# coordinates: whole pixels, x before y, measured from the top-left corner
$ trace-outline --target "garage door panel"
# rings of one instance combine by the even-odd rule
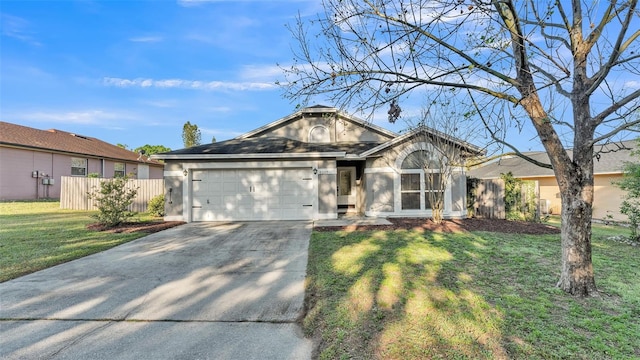
[[[193,182],[193,198],[192,203],[194,207],[192,213],[194,221],[236,220],[266,220],[311,219],[313,215],[313,188],[312,173],[310,168],[303,169],[233,169],[198,171],[194,171],[193,178],[200,181]]]

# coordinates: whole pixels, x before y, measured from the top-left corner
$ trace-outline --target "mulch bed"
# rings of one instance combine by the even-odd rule
[[[114,227],[107,227],[98,223],[91,224],[87,225],[87,229],[112,233],[126,233],[141,232],[150,234],[184,224],[186,223],[182,221],[155,221],[151,222],[128,222],[120,224]]]
[[[541,223],[536,223],[520,221],[514,221],[495,219],[479,219],[475,218],[455,220],[446,220],[437,225],[429,219],[421,218],[388,218],[392,225],[353,225],[345,226],[315,227],[314,230],[319,231],[334,231],[341,230],[356,231],[379,230],[417,229],[429,231],[451,233],[458,232],[481,231],[508,233],[537,235],[542,234],[560,234],[559,228]]]
[[[356,225],[321,227],[315,227],[314,231],[330,231],[345,230],[352,231],[385,230],[414,229],[448,233],[478,231],[539,235],[540,234],[560,234],[559,228],[541,223],[536,223],[495,219],[479,219],[475,218],[456,220],[445,220],[441,224],[437,225],[429,219],[421,218],[388,218],[392,225]],[[115,227],[107,227],[96,223],[87,225],[88,229],[96,231],[103,231],[113,233],[130,233],[134,232],[153,233],[184,224],[186,223],[182,221],[158,221],[156,222],[130,222],[121,224]]]

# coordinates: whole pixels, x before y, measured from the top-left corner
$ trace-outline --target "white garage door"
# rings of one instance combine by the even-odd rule
[[[249,220],[299,220],[312,219],[314,214],[313,203],[313,178],[311,169],[261,169],[249,170],[235,169],[194,171],[192,179],[192,221]]]

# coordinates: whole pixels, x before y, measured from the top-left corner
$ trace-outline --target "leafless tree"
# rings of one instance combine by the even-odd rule
[[[636,0],[615,1],[553,0],[445,0],[437,1],[415,0],[390,1],[382,0],[324,0],[324,13],[311,21],[300,21],[290,28],[298,46],[294,50],[294,63],[285,67],[287,96],[302,102],[317,96],[326,96],[339,106],[373,111],[388,105],[392,121],[401,116],[403,103],[408,96],[421,96],[436,88],[459,90],[477,109],[478,119],[495,140],[524,157],[504,135],[509,127],[522,126],[526,120],[533,126],[550,159],[550,164],[536,163],[553,169],[560,188],[562,207],[562,265],[558,286],[569,293],[581,296],[597,294],[591,256],[591,228],[593,193],[594,144],[620,139],[621,134],[636,128],[639,122],[640,19]]]
[[[478,152],[469,153],[468,147],[474,148],[473,144],[480,132],[476,123],[470,120],[465,114],[465,105],[457,103],[454,99],[445,99],[441,101],[436,100],[428,101],[426,105],[422,107],[420,115],[415,118],[406,117],[407,126],[412,135],[413,143],[418,144],[421,149],[412,153],[404,160],[410,168],[422,170],[424,174],[423,179],[423,187],[425,191],[425,208],[431,210],[431,218],[434,223],[439,224],[444,220],[445,210],[445,193],[454,176],[461,172],[469,160],[478,156]]]

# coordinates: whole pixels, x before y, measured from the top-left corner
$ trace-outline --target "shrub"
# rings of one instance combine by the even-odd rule
[[[99,189],[94,188],[94,192],[88,194],[90,198],[96,200],[99,212],[92,216],[97,219],[99,223],[105,226],[112,227],[118,225],[135,214],[127,210],[132,203],[137,193],[137,188],[126,187],[128,180],[127,176],[101,181]]]
[[[155,216],[160,217],[164,216],[164,205],[165,199],[163,194],[153,197],[148,203],[147,212],[151,215]]]
[[[536,199],[535,186],[533,182],[525,181],[514,178],[511,172],[500,175],[505,185],[505,203],[506,219],[510,220],[533,221],[537,221]]]
[[[621,205],[620,212],[628,217],[632,233],[631,236],[632,240],[636,241],[640,241],[639,227],[640,225],[640,163],[636,162],[626,162],[623,168],[623,178],[613,183],[627,192]],[[637,150],[632,152],[633,156],[640,157],[640,151]]]

